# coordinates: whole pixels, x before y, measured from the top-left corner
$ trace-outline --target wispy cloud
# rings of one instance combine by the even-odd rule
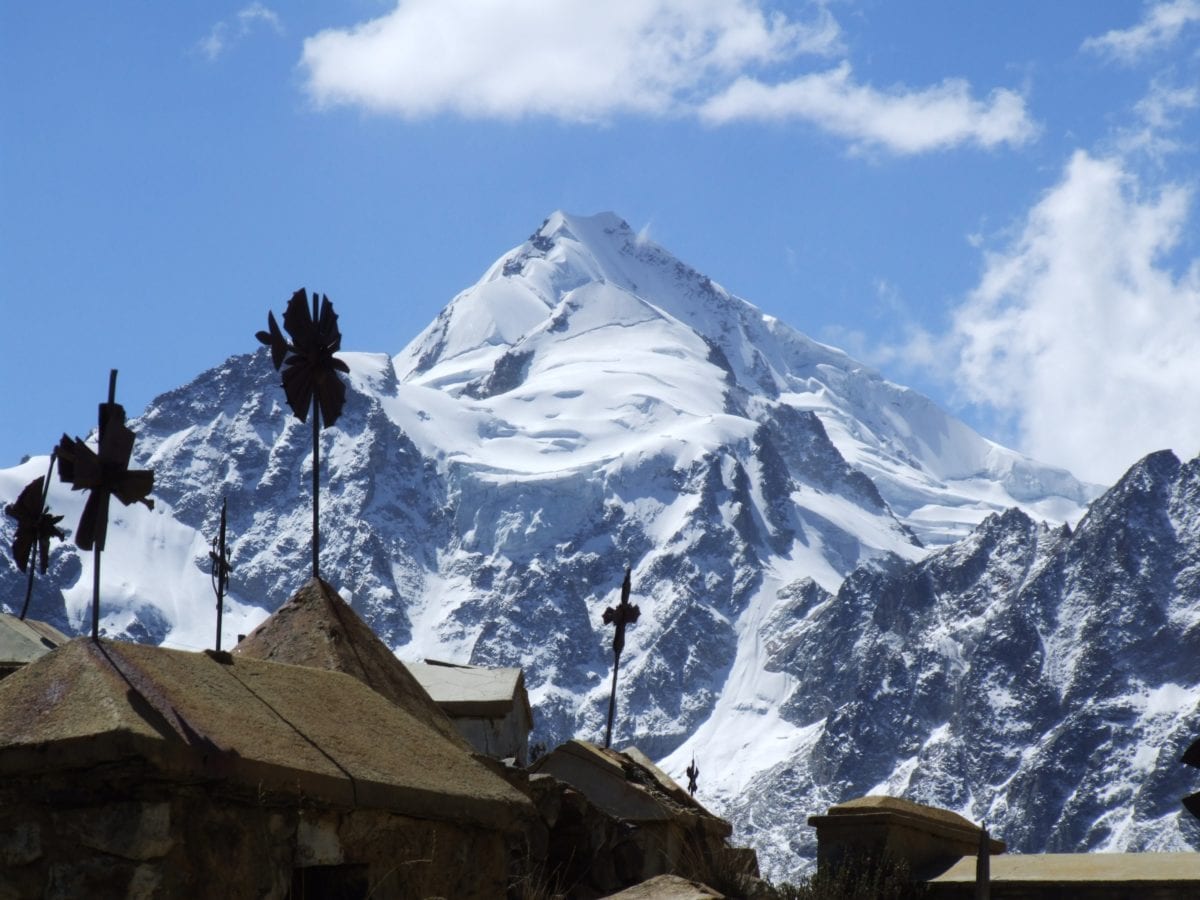
[[[1023,97],[1010,90],[994,90],[985,101],[973,97],[968,82],[951,78],[936,86],[920,89],[897,87],[884,91],[856,82],[848,62],[831,69],[778,84],[769,84],[744,76],[701,106],[701,118],[716,125],[743,119],[770,120],[803,120],[859,145],[881,147],[897,154],[914,154],[969,143],[989,148],[1002,143],[1020,145],[1035,137],[1036,128],[1027,113]]]
[[[1080,477],[1110,483],[1145,452],[1170,446],[1190,458],[1200,446],[1200,417],[1182,412],[1195,409],[1195,390],[1200,374],[1200,260],[1174,271],[1164,260],[1177,245],[1190,213],[1191,191],[1175,183],[1151,190],[1117,158],[1101,158],[1080,150],[1070,160],[1060,181],[1027,213],[1019,235],[1007,246],[988,255],[981,281],[957,311],[950,337],[958,349],[957,380],[968,398],[1007,415],[1014,423],[1022,448],[1037,457],[1068,466]]]
[[[1126,64],[1132,64],[1175,41],[1187,26],[1200,21],[1200,0],[1161,0],[1147,4],[1143,17],[1138,23],[1128,28],[1110,30],[1104,34],[1086,39],[1082,46],[1084,50],[1095,52]]]
[[[966,82],[952,79],[928,88],[879,90],[854,81],[848,62],[829,70],[776,82],[765,76],[806,59],[843,53],[841,28],[824,1],[812,0],[803,19],[765,10],[761,0],[586,0],[482,2],[478,0],[400,0],[390,13],[349,29],[329,29],[305,40],[302,62],[310,95],[321,106],[345,104],[416,119],[446,113],[472,118],[513,119],[538,115],[573,122],[603,121],[616,115],[698,116],[715,125],[746,120],[803,119],[859,145],[879,146],[897,154],[925,152],[962,144],[1021,144],[1036,132],[1020,95],[1003,89],[977,100]]]
[[[208,34],[197,43],[197,49],[210,61],[215,61],[220,57],[232,46],[246,37],[259,26],[265,26],[279,35],[283,33],[283,24],[278,14],[258,1],[254,2],[238,11],[231,21],[224,19],[215,23]]]
[[[1118,129],[1113,143],[1123,155],[1142,154],[1159,164],[1170,154],[1184,149],[1174,134],[1188,113],[1200,107],[1200,90],[1192,86],[1182,87],[1173,85],[1160,78],[1153,81],[1147,94],[1134,107],[1134,124]]]

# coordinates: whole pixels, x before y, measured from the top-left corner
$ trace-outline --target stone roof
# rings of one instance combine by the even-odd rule
[[[22,620],[16,616],[0,613],[0,670],[23,665],[45,654],[68,641],[68,637],[53,627],[45,623],[30,619]]]
[[[579,790],[594,805],[615,818],[639,822],[667,821],[683,817],[701,824],[724,837],[730,836],[731,828],[727,822],[713,815],[640,751],[635,748],[618,751],[599,747],[573,738],[540,758],[529,768],[534,772],[549,774]]]
[[[531,723],[532,717],[521,669],[513,667],[495,668],[447,663],[428,660],[424,662],[403,663],[440,707],[449,715],[501,718],[516,708],[522,708]]]
[[[807,823],[819,829],[824,826],[860,827],[882,824],[903,824],[943,837],[963,842],[974,851],[979,838],[980,828],[964,817],[948,810],[917,803],[904,798],[878,795],[871,795],[849,800],[829,808],[826,814],[810,816]],[[993,854],[1003,853],[1006,848],[1005,842],[989,836],[989,845]]]
[[[672,874],[663,874],[601,899],[604,900],[724,900],[724,895],[703,884]]]
[[[236,656],[324,669],[346,673],[363,682],[459,746],[467,749],[469,745],[418,681],[388,647],[326,581],[312,579],[232,650]]]
[[[88,769],[111,762],[140,758],[159,777],[223,781],[254,790],[303,796],[337,805],[381,808],[420,818],[471,822],[488,828],[513,829],[537,815],[528,799],[466,751],[402,707],[344,673],[268,662],[215,652],[195,653],[80,637],[0,681],[0,777]]]

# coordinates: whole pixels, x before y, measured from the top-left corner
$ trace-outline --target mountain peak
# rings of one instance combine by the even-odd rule
[[[872,478],[886,502],[924,542],[937,546],[961,536],[990,513],[1017,504],[1037,519],[1070,520],[1098,490],[987,440],[916,392],[890,382],[841,351],[815,341],[736,296],[640,233],[612,211],[584,217],[556,210],[527,240],[499,258],[476,284],[459,294],[394,361],[399,381],[478,400],[521,397],[526,409],[533,398],[583,390],[592,398],[605,397],[612,421],[631,422],[619,398],[637,395],[667,431],[669,417],[685,410],[689,416],[735,415],[758,422],[780,403],[816,414],[847,463]]]
[[[555,241],[560,238],[572,239],[587,244],[610,239],[615,235],[634,237],[634,233],[627,222],[614,212],[606,211],[587,216],[568,213],[562,210],[557,210],[546,218],[537,231],[529,239],[529,244],[542,244]]]

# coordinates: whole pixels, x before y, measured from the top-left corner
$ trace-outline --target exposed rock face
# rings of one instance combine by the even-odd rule
[[[903,795],[983,821],[1016,852],[1137,849],[1166,850],[1200,847],[1200,828],[1178,803],[1190,788],[1189,771],[1178,763],[1200,710],[1200,590],[1200,459],[1181,465],[1172,453],[1149,455],[1095,503],[1074,533],[1037,524],[1017,510],[991,517],[965,540],[912,565],[893,561],[857,570],[834,595],[807,581],[786,590],[766,632],[768,668],[791,674],[800,686],[780,711],[808,735],[801,750],[756,781],[730,811],[743,826],[742,836],[770,849],[785,840],[796,855],[812,856],[812,832],[794,827],[799,809],[820,813],[826,801],[879,792]]]

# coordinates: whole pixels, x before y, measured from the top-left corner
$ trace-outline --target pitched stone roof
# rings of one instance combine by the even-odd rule
[[[662,874],[614,894],[609,895],[601,900],[724,900],[725,895],[699,882],[671,874]]]
[[[593,804],[616,818],[644,822],[687,818],[724,837],[730,836],[731,827],[727,822],[713,815],[640,751],[633,747],[619,752],[576,739],[571,739],[538,759],[529,770],[551,775],[580,791]]]
[[[494,718],[505,716],[515,708],[522,709],[532,723],[532,715],[521,669],[516,667],[495,668],[447,663],[428,660],[424,662],[405,662],[405,666],[440,707],[450,715]]]
[[[41,656],[60,645],[67,642],[69,638],[48,624],[30,619],[22,620],[16,616],[0,613],[0,669],[7,669],[22,665]]]
[[[235,647],[233,652],[236,656],[324,669],[346,673],[366,684],[460,747],[469,750],[469,745],[407,668],[327,582],[312,578],[298,592]]]
[[[195,653],[81,637],[34,661],[0,682],[0,778],[58,770],[87,770],[104,763],[140,758],[162,778],[217,779],[254,790],[298,794],[339,805],[383,808],[419,818],[465,821],[491,828],[515,829],[536,815],[529,800],[464,750],[403,708],[346,674],[207,652]]]

